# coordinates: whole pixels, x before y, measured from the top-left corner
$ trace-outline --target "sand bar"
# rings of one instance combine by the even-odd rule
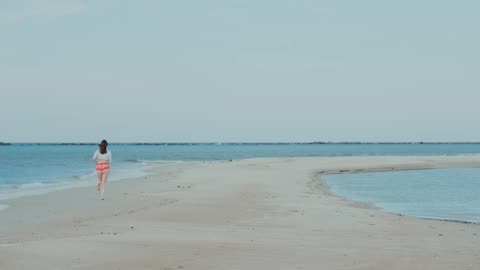
[[[2,201],[10,206],[0,212],[0,269],[161,269],[165,270],[180,269],[378,269],[480,269],[480,225],[420,219],[387,213],[371,207],[334,196],[320,179],[322,174],[432,168],[480,167],[480,156],[430,157],[351,157],[251,159],[228,162],[203,162],[157,167],[150,176],[109,183],[105,201],[100,201],[94,187],[69,189],[48,194]]]

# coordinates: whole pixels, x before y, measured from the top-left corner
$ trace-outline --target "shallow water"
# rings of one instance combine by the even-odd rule
[[[333,192],[343,197],[358,201],[371,203],[389,212],[417,217],[472,222],[480,223],[480,169],[435,169],[433,170],[421,170],[386,172],[328,175],[322,178],[330,185]]]

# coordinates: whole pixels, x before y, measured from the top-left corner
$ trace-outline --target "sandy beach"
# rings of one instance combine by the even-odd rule
[[[3,201],[10,206],[0,212],[0,269],[50,269],[158,269],[162,270],[185,269],[205,270],[222,269],[428,269],[480,269],[480,225],[422,219],[388,213],[365,204],[350,201],[333,195],[321,179],[324,174],[435,168],[480,167],[480,156],[430,156],[426,157],[356,157],[278,158],[189,163],[157,166],[148,176],[108,183],[105,202],[100,200],[94,186],[53,192],[48,194]]]

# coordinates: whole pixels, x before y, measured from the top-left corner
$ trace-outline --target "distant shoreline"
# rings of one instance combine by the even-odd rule
[[[420,141],[418,142],[190,142],[150,142],[146,143],[138,142],[130,142],[110,143],[110,145],[409,145],[416,144],[439,145],[450,144],[455,145],[476,144],[480,144],[480,142],[426,142]],[[70,142],[64,143],[32,142],[26,142],[12,143],[0,142],[0,145],[96,145],[99,143],[74,143]]]

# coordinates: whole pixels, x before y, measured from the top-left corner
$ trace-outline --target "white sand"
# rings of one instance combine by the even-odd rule
[[[336,172],[458,167],[480,167],[480,156],[458,156],[454,157],[363,157],[256,159],[227,162],[208,162],[160,167],[149,177],[109,183],[105,201],[100,201],[94,187],[65,190],[43,195],[6,201],[11,207],[0,211],[0,269],[105,269],[206,269],[386,269],[480,269],[480,225],[418,219],[388,213],[334,196],[316,176],[320,171],[324,174]]]

